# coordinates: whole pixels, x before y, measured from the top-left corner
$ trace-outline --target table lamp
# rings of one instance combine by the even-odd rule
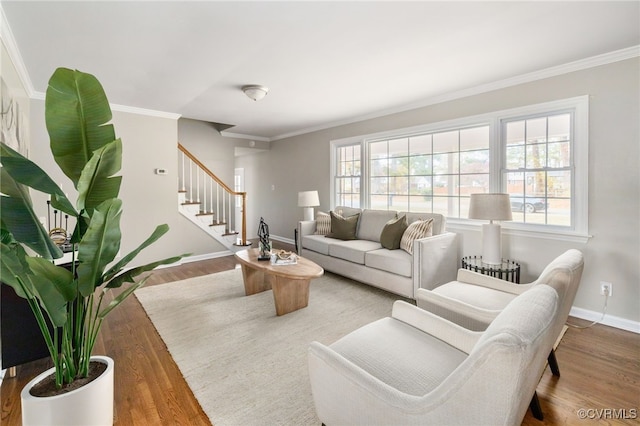
[[[314,218],[314,207],[320,205],[319,200],[318,191],[303,191],[298,193],[298,206],[304,208],[304,221],[312,221]]]
[[[499,224],[493,223],[494,220],[512,220],[512,215],[509,194],[499,193],[478,193],[471,194],[469,212],[469,219],[489,220],[489,224],[483,224],[482,229],[483,246],[482,251],[482,262],[493,265],[501,264],[502,260],[501,251],[501,228]]]

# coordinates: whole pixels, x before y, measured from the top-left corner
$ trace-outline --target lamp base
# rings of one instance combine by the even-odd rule
[[[313,221],[314,219],[314,208],[312,207],[305,207],[303,208],[304,214],[304,221]]]
[[[491,224],[482,224],[482,231],[483,245],[482,254],[482,262],[491,265],[498,265],[502,263],[501,252],[501,227],[497,224],[489,223]]]

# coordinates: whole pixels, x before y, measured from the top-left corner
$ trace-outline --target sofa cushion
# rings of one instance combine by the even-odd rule
[[[333,242],[337,242],[342,241],[337,239],[327,238],[322,235],[305,235],[302,239],[302,247],[309,250],[325,255],[329,255],[329,247]]]
[[[360,213],[347,217],[346,218],[332,211],[330,212],[331,218],[331,232],[326,235],[326,237],[344,240],[352,240],[357,239],[356,232]]]
[[[380,242],[382,246],[387,249],[394,250],[400,248],[400,243],[403,235],[408,225],[406,219],[406,215],[398,218],[388,221],[385,225],[380,235]]]
[[[368,251],[380,249],[381,245],[376,242],[365,240],[337,241],[333,239],[333,243],[329,245],[329,255],[338,258],[363,265],[365,262],[365,255]]]
[[[400,247],[408,253],[411,254],[413,253],[413,244],[416,239],[426,238],[424,237],[432,236],[432,229],[433,219],[429,219],[427,220],[419,220],[412,223],[408,226],[404,233],[402,238]]]
[[[330,233],[331,229],[331,217],[328,213],[322,212],[318,212],[316,216],[316,229],[314,234],[319,235],[326,235]]]
[[[412,277],[412,256],[403,250],[390,250],[383,248],[382,249],[370,251],[365,254],[365,266],[381,270],[406,277]]]
[[[399,215],[406,214],[408,225],[418,220],[424,220],[433,219],[433,224],[432,229],[433,235],[438,235],[444,232],[446,227],[446,221],[445,217],[441,214],[435,213],[413,212],[401,212],[397,214]]]
[[[380,235],[386,223],[390,220],[396,218],[397,213],[396,211],[382,210],[377,210],[365,209],[361,214],[357,231],[357,238],[359,239],[380,242]]]

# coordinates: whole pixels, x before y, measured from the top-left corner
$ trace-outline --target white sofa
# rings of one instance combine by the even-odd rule
[[[457,237],[455,233],[445,232],[445,217],[439,214],[423,213],[409,213],[383,210],[355,209],[348,207],[336,207],[335,211],[341,211],[344,218],[360,212],[356,234],[357,240],[342,240],[315,234],[317,221],[301,221],[298,225],[298,251],[301,256],[310,259],[328,271],[372,285],[405,297],[414,299],[417,288],[432,288],[455,279],[458,266]],[[419,219],[433,219],[433,236],[415,240],[412,255],[403,249],[391,250],[381,247],[380,235],[387,221],[405,215],[409,224]]]

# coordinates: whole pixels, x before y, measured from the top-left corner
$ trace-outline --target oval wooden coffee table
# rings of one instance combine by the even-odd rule
[[[324,272],[323,268],[309,260],[298,256],[297,264],[289,265],[272,265],[270,261],[257,261],[259,249],[247,249],[235,253],[235,258],[241,263],[246,296],[273,289],[276,314],[280,316],[308,306],[310,280],[322,276]]]

